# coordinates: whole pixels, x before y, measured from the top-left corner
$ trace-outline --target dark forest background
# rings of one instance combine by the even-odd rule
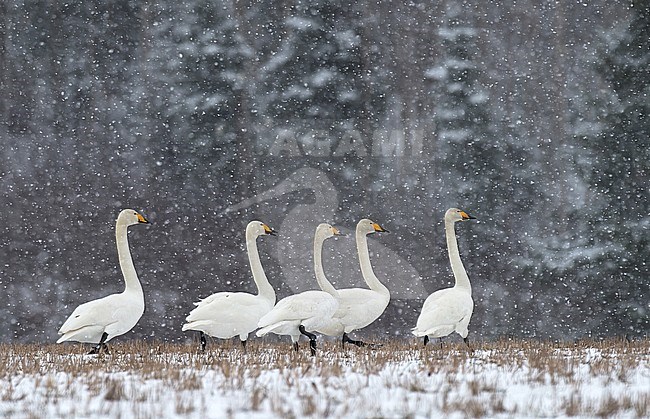
[[[397,292],[383,317],[360,334],[407,335],[427,294],[454,282],[446,255],[442,218],[447,207],[461,207],[480,221],[456,226],[462,256],[473,285],[476,306],[470,328],[471,339],[510,336],[566,339],[620,335],[647,336],[650,326],[649,226],[650,106],[650,1],[392,1],[376,2],[329,0],[299,1],[24,1],[0,2],[0,256],[0,341],[53,341],[59,327],[77,304],[123,289],[114,243],[114,221],[122,207],[138,208],[153,224],[130,228],[131,250],[145,291],[147,311],[129,337],[190,338],[179,329],[194,300],[222,290],[254,291],[244,249],[244,229],[249,220],[259,219],[280,230],[280,237],[259,239],[263,265],[280,298],[300,288],[289,274],[300,271],[287,258],[291,251],[310,261],[312,248],[295,248],[279,226],[303,228],[307,244],[318,222],[330,222],[351,233],[358,219],[370,217],[392,232],[370,239],[371,252],[386,251],[395,256],[373,258],[376,275]],[[363,285],[357,273],[348,275],[350,284]],[[316,287],[315,279],[306,278],[303,289]],[[332,253],[327,264],[349,256]]]

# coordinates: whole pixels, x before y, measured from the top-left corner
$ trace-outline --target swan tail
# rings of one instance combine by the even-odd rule
[[[85,343],[98,343],[100,340],[102,335],[105,331],[105,328],[102,326],[89,326],[71,330],[66,330],[64,333],[58,332],[63,335],[57,340],[57,343],[61,343],[67,341],[73,341]],[[111,338],[115,336],[113,335]]]
[[[416,327],[415,327],[411,329],[411,333],[415,336],[420,337],[426,336],[426,332],[423,332]]]
[[[183,324],[182,329],[182,331],[193,330],[207,332],[204,330],[206,326],[210,326],[213,322],[209,320],[201,320],[191,321],[187,318],[187,323]]]
[[[273,332],[278,328],[283,325],[283,322],[279,323],[275,323],[257,330],[256,334],[259,338],[269,333]]]

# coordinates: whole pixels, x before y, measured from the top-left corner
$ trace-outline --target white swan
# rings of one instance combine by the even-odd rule
[[[356,229],[356,242],[359,261],[363,277],[370,289],[358,288],[338,289],[338,296],[339,307],[332,319],[323,326],[317,329],[318,332],[329,336],[342,336],[343,346],[346,342],[361,346],[365,345],[363,341],[350,339],[347,334],[367,326],[373,322],[383,314],[390,300],[390,293],[387,287],[380,282],[374,273],[371,263],[368,248],[367,235],[378,232],[388,232],[378,224],[368,219],[363,219],[358,222]],[[324,287],[332,287],[323,274],[319,282],[323,290],[327,291]]]
[[[338,309],[338,293],[331,284],[325,291],[307,291],[287,297],[279,301],[275,307],[267,314],[261,318],[258,325],[261,329],[256,332],[257,336],[263,336],[271,332],[280,335],[289,335],[297,352],[298,342],[301,333],[310,339],[310,347],[311,355],[314,356],[316,351],[316,336],[310,332],[316,330],[327,322]],[[321,258],[323,242],[328,238],[341,233],[331,225],[323,223],[318,226],[314,238],[314,265],[317,271],[319,266],[322,270]]]
[[[265,234],[275,235],[277,233],[267,225],[259,221],[251,221],[246,228],[246,243],[250,267],[258,291],[257,295],[243,292],[224,292],[216,293],[196,303],[194,308],[186,318],[187,323],[182,326],[182,331],[195,330],[200,332],[201,348],[204,352],[206,344],[205,334],[222,339],[228,339],[238,335],[241,343],[245,347],[249,333],[255,330],[260,319],[272,309],[276,299],[275,291],[268,280],[261,264],[256,242],[256,238]]]
[[[445,215],[445,231],[450,263],[455,279],[454,287],[439,290],[431,294],[425,301],[415,327],[411,332],[416,336],[420,337],[424,336],[424,346],[429,341],[429,337],[437,337],[441,338],[450,334],[455,331],[461,336],[469,347],[468,338],[468,326],[473,310],[473,300],[471,294],[471,286],[470,281],[460,258],[455,232],[454,223],[458,221],[465,221],[476,218],[470,216],[465,212],[455,208],[450,208]]]
[[[122,293],[111,295],[79,305],[61,327],[58,332],[61,336],[56,342],[72,341],[97,344],[90,353],[97,353],[107,349],[106,343],[116,336],[122,335],[132,329],[137,323],[143,314],[145,305],[143,291],[135,270],[129,248],[127,233],[127,228],[132,225],[149,222],[141,214],[131,209],[125,209],[119,213],[116,224],[116,239],[119,262],[126,285]]]

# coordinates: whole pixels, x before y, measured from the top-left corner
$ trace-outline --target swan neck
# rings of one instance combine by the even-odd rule
[[[366,234],[360,231],[356,231],[356,239],[358,256],[363,277],[370,289],[386,295],[390,295],[388,290],[378,279],[374,273],[370,259]]]
[[[470,281],[460,257],[455,231],[454,222],[452,221],[446,221],[445,224],[446,238],[450,263],[455,279],[455,287],[460,287],[465,288],[471,291],[471,286]]]
[[[125,293],[134,292],[143,296],[143,292],[142,287],[137,275],[129,247],[128,238],[128,226],[125,225],[118,222],[116,225],[116,240],[119,263],[125,282]]]
[[[322,260],[322,251],[323,247],[324,239],[317,237],[314,241],[314,268],[317,281],[321,289],[326,292],[337,298],[339,297],[338,291],[336,290],[327,278],[324,271]]]
[[[247,232],[246,239],[247,250],[251,271],[258,291],[258,295],[270,301],[275,304],[276,297],[274,289],[270,284],[266,276],[260,261],[255,234]]]

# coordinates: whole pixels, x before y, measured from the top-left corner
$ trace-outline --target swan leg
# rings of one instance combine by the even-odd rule
[[[428,335],[425,335],[424,338],[424,346],[426,346],[428,344],[429,340],[429,339]]]
[[[310,339],[310,348],[311,356],[315,356],[316,352],[316,335],[308,332],[305,329],[303,325],[299,325],[299,331]]]
[[[294,342],[293,345],[294,351],[297,352],[299,351],[299,347],[298,342]]]
[[[469,350],[470,348],[471,350],[470,344],[469,346],[469,341],[467,337],[466,337],[463,339]]]
[[[201,351],[204,352],[205,352],[205,350],[207,342],[204,332],[200,331],[200,337]]]
[[[95,346],[94,346],[88,354],[99,354],[103,352],[108,352],[108,348],[105,342],[106,338],[107,340],[108,334],[104,332],[101,337],[100,342]]]
[[[443,347],[443,341],[442,337],[439,338],[440,344],[440,348],[442,351]]]
[[[241,344],[244,352],[246,353],[246,347],[247,341],[245,340],[241,340]]]
[[[345,343],[348,343],[353,344],[359,347],[367,346],[366,345],[366,343],[360,340],[356,340],[350,339],[348,335],[344,332],[342,340],[344,347]]]

